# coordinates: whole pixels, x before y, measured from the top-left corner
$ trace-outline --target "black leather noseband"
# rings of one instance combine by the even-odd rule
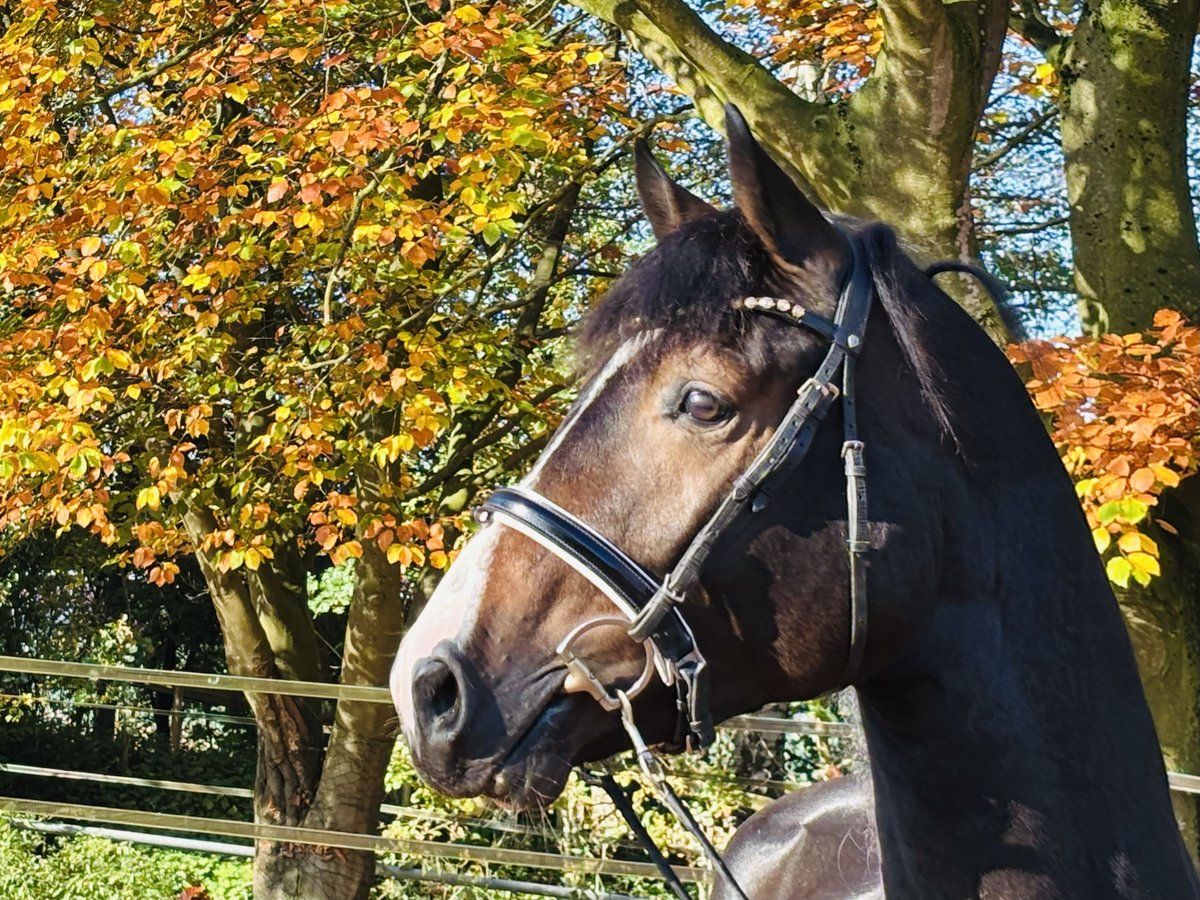
[[[840,394],[843,404],[845,470],[848,508],[847,542],[850,588],[850,630],[847,655],[840,686],[850,683],[859,671],[865,647],[867,611],[865,554],[868,550],[865,469],[855,407],[855,369],[874,295],[872,277],[856,235],[844,234],[853,255],[850,272],[842,289],[833,320],[814,314],[791,300],[768,297],[747,297],[734,301],[734,307],[770,315],[814,331],[830,343],[826,355],[814,375],[801,386],[794,401],[770,439],[749,467],[735,479],[729,491],[665,578],[654,575],[580,519],[528,488],[497,489],[475,513],[481,523],[496,521],[520,531],[568,563],[608,596],[630,620],[628,632],[637,642],[651,642],[660,678],[676,688],[679,713],[675,746],[694,748],[711,744],[714,732],[707,696],[707,664],[679,607],[697,580],[717,541],[742,517],[761,511],[781,484],[805,458],[825,414]],[[563,652],[570,665],[582,665],[571,654]],[[834,381],[841,373],[841,389]]]

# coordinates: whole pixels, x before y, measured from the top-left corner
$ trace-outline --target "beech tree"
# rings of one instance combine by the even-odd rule
[[[88,531],[153,583],[170,584],[180,572],[180,554],[195,554],[221,627],[229,672],[246,675],[382,685],[423,576],[448,565],[459,514],[475,489],[536,453],[560,378],[541,348],[561,334],[572,292],[555,284],[581,183],[614,161],[635,134],[622,121],[623,73],[587,36],[543,10],[404,2],[114,3],[32,0],[7,7],[0,53],[0,524],[7,545],[50,532]],[[388,706],[344,700],[331,711],[287,696],[253,695],[259,747],[254,806],[258,822],[373,833],[394,735]],[[259,842],[254,874],[256,897],[364,898],[374,873],[373,856]],[[356,559],[354,592],[339,660],[322,652],[306,597],[306,576],[320,553],[336,564]]]
[[[221,626],[229,671],[241,674],[382,685],[403,628],[450,559],[475,492],[517,471],[539,451],[564,397],[559,339],[628,248],[627,220],[588,207],[587,184],[621,162],[632,141],[682,110],[677,91],[718,131],[724,101],[737,102],[761,138],[814,198],[832,211],[890,222],[926,258],[973,258],[981,248],[971,178],[980,176],[979,133],[1003,54],[1043,53],[1038,89],[1053,107],[1035,122],[1061,121],[1076,286],[1088,330],[1129,335],[1016,350],[1074,474],[1125,606],[1170,766],[1200,773],[1200,482],[1195,478],[1195,408],[1162,402],[1195,362],[1195,327],[1155,313],[1166,305],[1197,321],[1196,244],[1183,149],[1196,4],[1090,3],[1079,12],[1030,3],[879,0],[878,4],[758,1],[728,6],[709,22],[682,0],[575,0],[582,12],[553,4],[262,0],[256,2],[16,0],[0,8],[0,527],[5,547],[85,530],[153,584],[172,584],[185,557],[195,557]],[[393,737],[390,709],[348,701],[327,709],[281,696],[252,696],[260,743],[254,812],[259,822],[373,832]],[[364,898],[374,861],[261,842],[255,864],[256,897]],[[338,652],[323,651],[312,621],[305,577],[321,559],[354,566],[354,590]],[[948,278],[950,291],[1000,342],[1012,337],[1008,322],[972,281]],[[645,58],[667,87],[650,98],[631,86]],[[1110,413],[1096,430],[1080,408],[1098,402]],[[704,149],[675,135],[665,146],[684,156]]]

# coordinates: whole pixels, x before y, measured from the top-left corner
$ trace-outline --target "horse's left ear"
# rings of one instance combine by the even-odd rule
[[[845,239],[756,141],[739,109],[732,104],[725,104],[725,114],[729,168],[735,203],[747,222],[783,268],[798,267],[812,271],[835,273],[850,261],[850,250]]]
[[[635,145],[635,174],[640,203],[651,225],[656,238],[660,240],[672,232],[684,222],[714,214],[715,208],[672,180],[655,158],[647,143],[639,138]]]

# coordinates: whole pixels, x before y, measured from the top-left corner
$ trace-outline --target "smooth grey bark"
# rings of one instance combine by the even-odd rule
[[[1200,257],[1187,170],[1186,135],[1192,50],[1200,8],[1198,0],[1106,0],[1088,5],[1073,35],[1062,44],[1058,69],[1062,82],[1062,136],[1080,312],[1087,332],[1129,332],[1147,327],[1156,308],[1171,307],[1195,318],[1200,311]]]

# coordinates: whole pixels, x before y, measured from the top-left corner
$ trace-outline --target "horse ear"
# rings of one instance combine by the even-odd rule
[[[738,108],[732,104],[725,104],[725,114],[729,168],[735,204],[747,222],[778,262],[794,267],[837,272],[849,261],[849,248],[845,239],[752,136],[748,125]]]
[[[635,146],[635,174],[640,203],[651,225],[656,238],[661,239],[685,222],[710,215],[716,212],[715,208],[672,180],[654,157],[647,143],[639,139]]]

